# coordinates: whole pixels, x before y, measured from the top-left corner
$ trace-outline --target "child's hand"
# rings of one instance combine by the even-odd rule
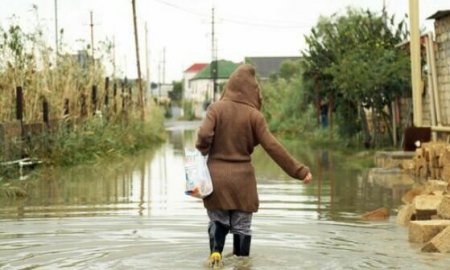
[[[309,184],[312,180],[312,174],[310,173],[309,172],[303,180],[304,185],[305,184]]]

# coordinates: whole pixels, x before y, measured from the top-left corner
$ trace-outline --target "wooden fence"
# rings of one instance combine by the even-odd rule
[[[45,133],[50,134],[58,130],[64,122],[64,127],[76,125],[81,125],[88,119],[92,117],[104,117],[107,121],[118,116],[123,118],[127,123],[130,111],[137,108],[138,100],[136,96],[133,100],[133,88],[126,78],[120,82],[120,93],[118,93],[118,85],[115,81],[112,86],[112,91],[110,91],[110,81],[107,76],[105,79],[103,96],[99,96],[97,85],[92,85],[90,98],[84,93],[80,94],[77,101],[72,101],[67,98],[64,99],[62,111],[63,115],[56,119],[50,119],[49,112],[53,109],[45,97],[42,100],[41,121],[29,123],[24,121],[24,89],[20,86],[16,87],[15,110],[15,120],[8,122],[0,123],[0,161],[5,161],[23,158],[28,154],[23,150],[27,148],[34,137],[42,137]],[[79,107],[71,108],[70,104],[75,104]]]

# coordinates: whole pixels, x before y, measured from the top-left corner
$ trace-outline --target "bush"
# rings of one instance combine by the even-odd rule
[[[101,118],[96,118],[90,119],[82,126],[76,129],[66,128],[61,128],[59,132],[50,138],[51,141],[48,156],[44,153],[36,153],[50,163],[60,165],[70,165],[93,162],[101,158],[116,158],[126,154],[132,154],[144,148],[148,148],[163,141],[163,124],[164,116],[162,111],[158,108],[154,108],[152,113],[144,122],[137,117],[130,121],[125,122],[118,118],[109,122]]]
[[[183,116],[181,120],[194,120],[196,119],[194,107],[193,101],[189,100],[185,100],[182,102],[182,106],[184,113],[184,118]]]

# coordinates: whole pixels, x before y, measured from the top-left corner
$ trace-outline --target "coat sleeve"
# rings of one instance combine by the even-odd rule
[[[258,112],[258,114],[255,114],[254,121],[254,127],[256,139],[260,143],[263,148],[276,163],[290,176],[297,179],[303,180],[310,171],[308,167],[294,159],[286,149],[273,135],[268,128],[266,121],[262,113]]]
[[[197,135],[196,147],[203,155],[207,155],[208,154],[212,144],[214,137],[216,118],[214,110],[210,106],[207,111],[207,112],[206,116],[198,130]]]

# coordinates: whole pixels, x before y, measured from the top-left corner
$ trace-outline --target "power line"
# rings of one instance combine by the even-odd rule
[[[245,18],[239,18],[223,17],[219,19],[221,21],[241,25],[245,25],[249,26],[258,27],[270,28],[283,29],[289,28],[289,29],[310,27],[309,25],[305,25],[297,22],[292,21],[272,20],[266,20],[265,18],[262,23],[262,19],[258,20],[252,20]],[[195,16],[204,17],[209,17],[209,15],[205,13],[200,12],[177,5],[164,0],[153,0],[155,1],[175,9],[177,9]]]
[[[58,58],[59,50],[58,31],[58,15],[57,0],[54,0],[54,4],[55,22],[55,44],[56,58]],[[56,63],[57,65],[57,60]]]
[[[203,13],[202,13],[185,8],[174,4],[163,0],[154,0],[157,2],[161,3],[165,5],[182,11],[195,15],[203,17],[210,17],[207,14]]]
[[[309,26],[297,24],[273,24],[249,21],[245,19],[233,19],[225,18],[221,20],[223,21],[236,24],[243,25],[251,26],[268,28],[285,29],[290,28],[288,29],[311,27]]]

